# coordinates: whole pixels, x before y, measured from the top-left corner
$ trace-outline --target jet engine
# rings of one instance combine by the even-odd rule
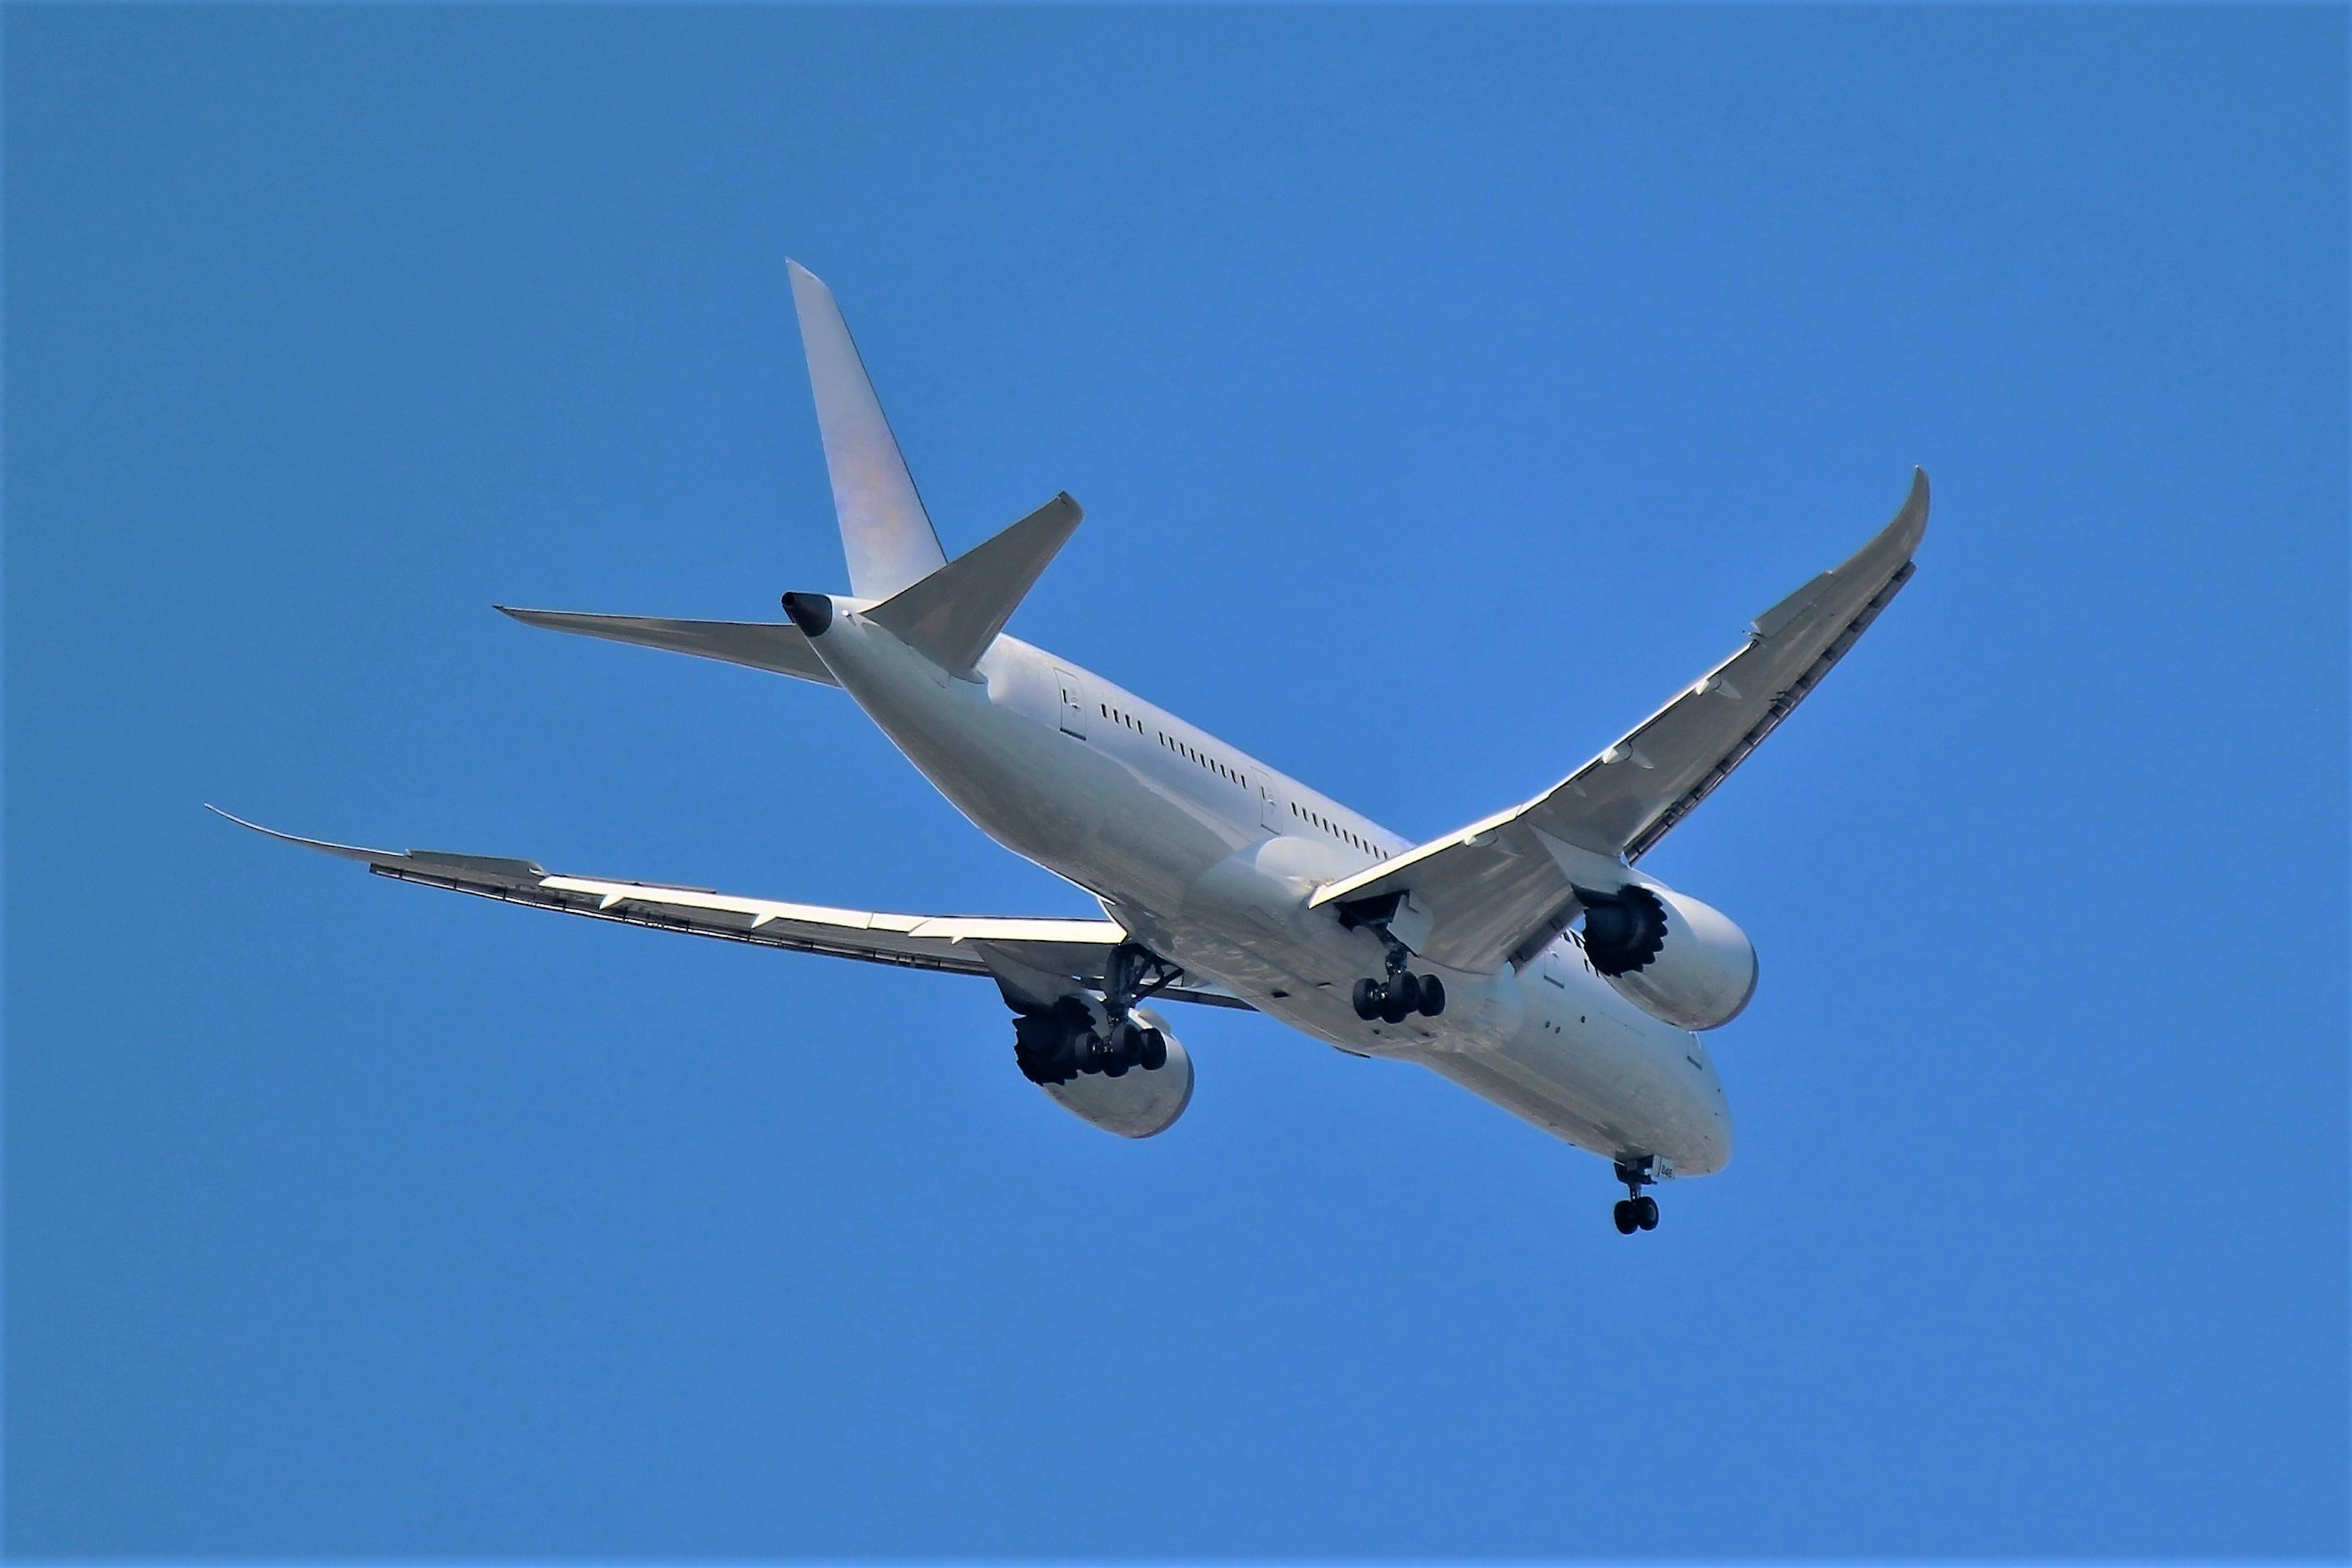
[[[1758,958],[1745,933],[1726,916],[1703,902],[1660,886],[1629,885],[1612,893],[1576,889],[1584,906],[1582,944],[1586,957],[1612,987],[1652,1016],[1680,1027],[1701,1031],[1720,1026],[1739,1015],[1752,995],[1759,977]]]
[[[1113,1019],[1092,999],[1068,996],[1048,1010],[1019,1014],[1014,1019],[1016,1060],[1023,1073],[1061,1107],[1097,1128],[1129,1138],[1152,1137],[1173,1124],[1190,1103],[1194,1072],[1188,1054],[1157,1012],[1138,1008],[1129,1019]]]

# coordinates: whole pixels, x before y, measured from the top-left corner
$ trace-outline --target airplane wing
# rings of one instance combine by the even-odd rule
[[[1121,926],[1106,920],[1002,917],[937,917],[850,910],[724,894],[707,889],[551,874],[533,861],[423,850],[399,852],[337,844],[283,833],[209,807],[230,821],[282,841],[365,864],[376,875],[561,912],[792,951],[1001,980],[1022,989],[1022,981],[1052,976],[1099,987],[1112,950],[1129,939]],[[1248,1011],[1250,1004],[1213,984],[1181,976],[1154,995]]]
[[[1323,889],[1314,904],[1360,904],[1402,893],[1420,942],[1393,930],[1433,961],[1480,973],[1523,959],[1566,927],[1577,910],[1571,881],[1606,892],[1625,884],[1626,870],[1722,783],[1821,681],[1909,579],[1928,513],[1928,486],[1924,471],[1916,470],[1908,498],[1891,522],[1848,561],[1820,574],[1756,619],[1747,643],[1612,746],[1544,795]]]

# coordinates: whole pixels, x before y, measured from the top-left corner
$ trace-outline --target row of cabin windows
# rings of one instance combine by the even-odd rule
[[[1293,802],[1289,805],[1292,815],[1316,826],[1380,860],[1390,858],[1389,854],[1356,834]]]
[[[1222,778],[1241,787],[1247,788],[1245,777],[1176,739],[1162,732],[1158,735],[1160,743]]]
[[[1107,702],[1098,703],[1098,709],[1104,717],[1130,729],[1139,734],[1155,733],[1162,745],[1195,762],[1198,765],[1243,788],[1247,788],[1247,781],[1244,775],[1163,732],[1147,731],[1145,726],[1132,716],[1109,707]]]
[[[1163,732],[1157,732],[1159,742],[1240,787],[1248,788],[1246,777]],[[1322,828],[1328,833],[1381,860],[1390,855],[1352,832],[1290,802],[1290,813]],[[1150,732],[1135,718],[1101,701],[1097,708],[1104,717],[1140,733]]]

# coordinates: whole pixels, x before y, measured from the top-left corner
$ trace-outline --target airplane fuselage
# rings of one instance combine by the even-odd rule
[[[998,843],[1094,893],[1111,918],[1160,957],[1227,987],[1258,1009],[1349,1054],[1417,1062],[1569,1142],[1610,1157],[1654,1156],[1661,1173],[1700,1175],[1721,1169],[1732,1151],[1732,1121],[1717,1073],[1699,1037],[1658,1021],[1618,994],[1563,936],[1521,964],[1482,975],[1422,963],[1443,978],[1450,999],[1443,1015],[1393,1024],[1359,1019],[1349,999],[1355,980],[1382,972],[1380,940],[1308,901],[1319,887],[1412,848],[1412,842],[1086,669],[1001,635],[969,675],[951,674],[860,614],[861,601],[834,598],[835,614],[811,644],[840,685],[956,808]]]

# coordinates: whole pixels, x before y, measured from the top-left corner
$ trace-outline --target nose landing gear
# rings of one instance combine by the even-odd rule
[[[1630,1235],[1638,1230],[1654,1230],[1659,1223],[1660,1212],[1654,1198],[1640,1190],[1654,1182],[1654,1156],[1621,1157],[1615,1163],[1616,1177],[1627,1186],[1630,1196],[1616,1203],[1613,1211],[1614,1224],[1620,1234]]]

